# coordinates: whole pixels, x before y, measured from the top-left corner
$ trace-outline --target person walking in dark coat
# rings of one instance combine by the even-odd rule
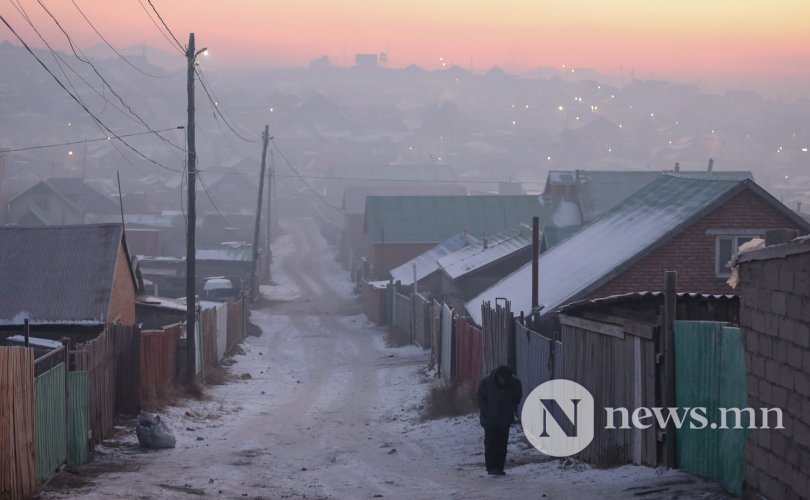
[[[484,429],[485,460],[487,473],[497,475],[505,475],[504,470],[510,426],[514,421],[518,406],[522,398],[522,385],[519,379],[513,375],[512,369],[504,365],[492,371],[490,375],[482,379],[477,392],[477,396],[480,412],[480,424]]]

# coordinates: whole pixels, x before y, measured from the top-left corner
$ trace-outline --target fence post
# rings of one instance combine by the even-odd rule
[[[65,449],[67,453],[69,449],[69,407],[70,409],[69,400],[69,365],[70,339],[64,336],[61,340],[63,345],[64,357],[64,382],[65,404],[65,411],[64,415],[65,425]]]
[[[675,406],[675,362],[674,323],[677,305],[677,273],[673,271],[666,271],[665,276],[663,341],[660,346],[663,355],[662,386],[661,391],[664,407],[669,408]],[[670,468],[676,467],[676,458],[675,430],[674,425],[670,419],[664,432],[664,448],[665,452],[664,459],[665,465]]]

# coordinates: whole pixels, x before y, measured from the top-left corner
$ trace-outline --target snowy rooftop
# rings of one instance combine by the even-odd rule
[[[744,186],[757,186],[749,181],[691,178],[685,176],[663,175],[650,184],[560,244],[541,255],[539,262],[539,302],[542,307],[541,315],[552,311],[560,306],[581,298],[589,292],[609,280],[612,274],[634,258],[641,255],[697,215],[723,201]],[[485,301],[494,302],[496,297],[504,297],[512,302],[512,311],[531,311],[531,263],[528,263],[468,302],[465,306],[477,324],[481,322],[480,305]]]
[[[416,277],[417,281],[427,276],[440,269],[439,259],[467,246],[480,243],[479,241],[470,235],[464,235],[464,233],[459,233],[454,235],[422,254],[396,268],[391,270],[391,275],[395,281],[399,281],[404,285],[408,286],[414,284],[414,265],[416,268]]]
[[[450,278],[455,279],[488,265],[531,245],[531,227],[525,224],[519,225],[486,238],[486,247],[483,241],[477,241],[452,253],[438,259],[438,264]]]

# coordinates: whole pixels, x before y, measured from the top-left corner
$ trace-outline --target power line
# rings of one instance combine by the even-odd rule
[[[169,167],[147,156],[132,146],[126,141],[115,133],[89,110],[85,104],[69,90],[65,86],[51,70],[34,52],[24,40],[13,28],[7,21],[4,16],[0,15],[0,19],[15,36],[30,54],[69,96],[81,106],[83,110],[110,134],[134,152],[151,163],[164,169],[171,171],[178,171]]]
[[[124,100],[115,90],[106,79],[98,70],[95,66],[80,49],[77,50],[70,36],[58,20],[41,0],[37,0],[38,3],[53,21],[65,37],[75,57],[80,61],[90,66],[94,72],[101,80],[111,92],[127,110],[130,113],[137,118],[146,129],[153,133],[165,143],[181,151],[182,149],[153,130],[147,122],[127,104]],[[84,57],[79,56],[80,52]]]
[[[179,42],[158,11],[151,0],[147,0],[152,9],[159,19],[161,23],[174,41],[177,45],[180,50],[183,51],[185,50],[183,45]]]
[[[545,180],[510,180],[494,179],[490,180],[480,179],[459,179],[455,180],[443,179],[402,179],[380,178],[318,175],[294,174],[273,174],[277,177],[288,178],[300,178],[320,180],[335,180],[358,181],[385,182],[430,183],[469,184],[495,184],[503,182],[518,182],[526,184],[542,184],[546,182]],[[239,172],[226,171],[220,170],[210,170],[206,169],[205,172],[211,173],[241,175]]]
[[[3,149],[2,152],[15,152],[41,149],[80,144],[104,141],[110,141],[112,137],[108,136],[104,138],[90,139],[75,141],[53,144],[30,146],[12,149]],[[124,138],[145,135],[151,135],[153,132],[141,132],[126,134],[121,134],[117,137]],[[158,132],[165,132],[185,128],[181,126],[180,127],[168,128],[160,130]]]
[[[71,0],[71,2],[85,20],[104,43],[128,65],[140,73],[153,78],[169,78],[175,75],[157,75],[146,71],[136,66],[123,55],[113,46],[106,39],[98,30],[75,1],[76,0]]]
[[[149,11],[143,3],[142,0],[138,0],[138,2],[151,21],[155,27],[160,33],[169,43],[174,49],[178,48],[173,42],[160,27],[154,19]],[[181,45],[179,49],[181,54],[185,54],[185,51]]]
[[[327,200],[310,185],[306,180],[295,168],[283,152],[278,147],[274,139],[271,139],[271,143],[273,147],[279,154],[282,158],[287,166],[292,170],[303,184],[324,204],[345,215],[347,214],[343,209],[333,204]]]
[[[231,222],[228,219],[225,215],[218,207],[213,197],[210,193],[204,181],[202,176],[198,170],[197,175],[204,190],[213,207],[219,216],[225,221],[228,226],[232,226]]]
[[[204,76],[200,68],[195,68],[195,72],[198,76],[201,84],[208,98],[208,99],[214,110],[215,114],[220,116],[222,120],[231,131],[235,135],[242,140],[249,143],[257,143],[260,139],[249,139],[238,132],[235,129],[226,118],[222,112],[219,104],[219,100],[214,98],[213,91],[208,87],[210,86]]]

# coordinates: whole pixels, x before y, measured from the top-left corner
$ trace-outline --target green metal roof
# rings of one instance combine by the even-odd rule
[[[562,171],[554,171],[549,174],[549,184],[559,184],[576,185],[579,204],[584,222],[591,222],[638,191],[663,175],[675,172],[647,171],[595,171],[577,170],[572,172]],[[675,174],[685,178],[733,180],[739,181],[747,179],[754,180],[750,171],[700,171],[680,171]]]
[[[532,216],[539,216],[544,223],[551,220],[557,207],[555,203],[545,200],[542,206],[537,196],[529,195],[513,196],[487,195],[481,196],[398,196],[384,197],[370,196],[366,198],[365,225],[366,232],[371,243],[437,243],[465,229],[474,237],[481,239],[521,223],[531,223]]]
[[[563,227],[547,226],[543,228],[543,236],[546,246],[547,251],[574,234],[580,230],[583,226],[569,226]]]

